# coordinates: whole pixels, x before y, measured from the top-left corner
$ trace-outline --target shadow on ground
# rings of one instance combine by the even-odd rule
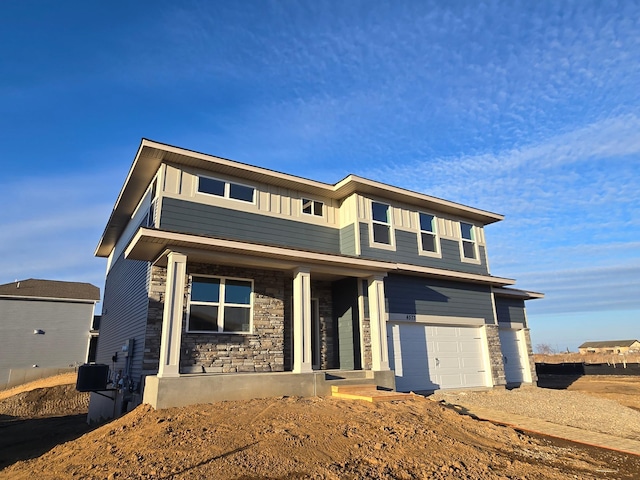
[[[552,389],[556,389],[561,390],[566,389],[583,376],[578,374],[572,375],[561,375],[539,374],[537,383],[538,387]]]
[[[94,429],[86,423],[86,413],[66,416],[25,419],[0,414],[0,470],[18,461],[26,460],[40,456],[58,445],[77,438]]]

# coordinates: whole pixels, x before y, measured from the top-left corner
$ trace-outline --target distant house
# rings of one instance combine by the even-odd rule
[[[597,353],[610,353],[617,354],[636,353],[640,353],[640,341],[633,339],[631,340],[596,341],[590,342],[586,342],[578,347],[580,354]]]
[[[503,216],[353,175],[331,185],[143,139],[95,254],[108,259],[100,338],[96,360],[113,368],[130,405],[141,400],[158,408],[233,399],[287,395],[324,395],[331,392],[331,382],[366,382],[401,391],[491,387],[536,382],[524,302],[544,295],[507,287],[516,281],[490,274],[484,228]],[[115,404],[101,395],[92,395],[89,418],[111,415]]]
[[[36,370],[64,368],[87,362],[90,349],[94,350],[98,332],[94,327],[94,308],[100,297],[99,287],[86,283],[31,279],[5,284],[0,286],[0,388],[9,387],[26,379],[37,378]]]

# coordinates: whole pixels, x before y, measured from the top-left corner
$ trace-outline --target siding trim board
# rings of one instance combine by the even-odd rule
[[[490,224],[504,219],[502,215],[378,182],[353,175],[349,175],[342,180],[332,185],[241,163],[226,159],[164,144],[143,138],[95,252],[97,256],[105,257],[109,255],[116,242],[120,237],[132,214],[150,182],[164,163],[171,163],[188,166],[223,175],[235,176],[250,183],[262,183],[338,200],[345,198],[356,192],[381,196],[390,201],[397,201],[413,204],[422,209],[442,211],[454,215],[459,215],[482,224]]]
[[[190,249],[205,251],[236,253],[286,261],[303,262],[311,265],[330,266],[340,266],[354,271],[365,270],[370,274],[377,272],[386,272],[399,271],[409,274],[422,275],[459,280],[463,280],[472,284],[480,284],[501,286],[514,284],[515,280],[499,277],[462,272],[361,258],[292,249],[288,248],[229,240],[144,228],[140,228],[125,251],[125,255],[127,259],[158,262],[169,249],[179,250]]]

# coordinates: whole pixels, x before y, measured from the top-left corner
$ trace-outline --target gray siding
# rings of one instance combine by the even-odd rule
[[[340,233],[339,229],[257,214],[169,198],[163,198],[160,220],[160,228],[172,231],[182,232],[264,244],[281,246],[328,253],[340,253]]]
[[[525,323],[525,304],[523,299],[506,298],[497,296],[495,298],[496,311],[499,322]]]
[[[94,310],[94,303],[77,303],[37,300],[9,299],[0,299],[0,388],[5,387],[11,369],[33,368],[34,364],[41,368],[57,368],[73,366],[85,363],[87,359],[89,332],[93,318]],[[44,335],[32,333],[37,329],[45,331]]]
[[[393,313],[482,318],[489,324],[494,323],[493,315],[492,294],[489,286],[416,277],[412,276],[390,275],[384,280],[387,311]]]
[[[480,245],[479,249],[481,264],[463,263],[460,256],[459,243],[453,240],[445,239],[440,239],[442,258],[436,258],[419,254],[417,233],[400,230],[395,231],[396,251],[374,248],[370,247],[368,224],[360,222],[361,256],[365,258],[409,264],[478,274],[488,274],[485,248]]]
[[[128,339],[135,339],[133,352],[129,357],[131,377],[137,385],[140,379],[145,341],[145,335],[149,302],[148,292],[150,264],[142,261],[126,260],[121,256],[113,265],[106,278],[103,307],[100,332],[96,357],[96,362],[106,364],[110,366],[114,375],[120,370],[125,371],[126,359],[122,351],[122,347]],[[112,357],[117,351],[118,357],[116,362],[112,364]]]
[[[355,231],[356,225],[352,224],[347,226],[340,229],[340,250],[342,254],[356,256],[356,244]]]

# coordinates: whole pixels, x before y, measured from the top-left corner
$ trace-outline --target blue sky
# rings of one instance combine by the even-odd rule
[[[0,3],[0,252],[0,284],[31,277],[90,282],[103,288],[105,261],[92,255],[142,137],[332,183],[352,173],[503,214],[507,219],[486,229],[492,274],[518,279],[518,287],[545,292],[547,298],[527,303],[533,343],[573,349],[586,340],[640,338],[640,2],[543,1],[443,2],[414,1],[138,2],[6,1]]]

